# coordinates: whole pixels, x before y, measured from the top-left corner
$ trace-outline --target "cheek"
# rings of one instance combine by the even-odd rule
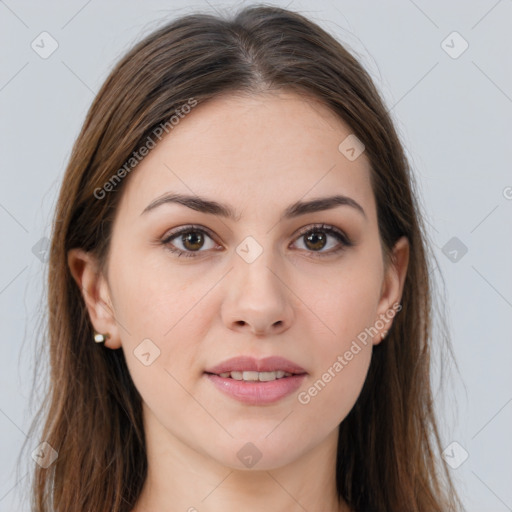
[[[327,363],[304,390],[298,398],[303,407],[311,414],[323,415],[333,426],[340,423],[347,416],[357,400],[365,381],[371,359],[371,346],[362,344],[358,346],[349,344],[346,350],[341,350],[331,355]]]
[[[207,326],[211,321],[198,303],[205,290],[183,292],[175,282],[172,287],[163,279],[149,279],[145,281],[139,278],[137,283],[132,282],[124,288],[121,309],[127,320],[128,332],[121,330],[122,347],[131,377],[144,402],[163,423],[172,424],[171,418],[190,417],[190,421],[201,421],[200,410],[196,407],[187,390],[192,390],[197,378],[197,357],[201,342],[206,337]]]
[[[378,263],[362,265],[348,265],[331,274],[320,291],[314,292],[309,291],[306,296],[313,312],[317,317],[321,319],[327,328],[332,343],[327,343],[325,347],[331,347],[337,350],[343,350],[356,337],[374,324],[377,318],[378,303],[380,298],[381,278]],[[307,292],[305,287],[303,294]]]
[[[180,395],[181,388],[178,383],[193,377],[197,364],[196,359],[199,343],[207,336],[207,326],[211,323],[210,312],[204,305],[208,302],[200,299],[207,294],[211,284],[196,278],[192,280],[182,272],[174,272],[171,277],[169,270],[154,263],[148,258],[137,261],[133,257],[132,261],[125,260],[111,269],[112,290],[115,300],[115,313],[126,361],[134,382],[145,401],[151,404],[161,395],[163,401],[171,395]]]
[[[364,384],[372,355],[372,338],[375,333],[372,329],[377,319],[377,309],[381,282],[378,262],[358,260],[357,264],[348,265],[332,275],[328,285],[324,287],[321,293],[310,295],[313,311],[322,321],[327,326],[315,345],[315,352],[313,356],[317,370],[312,386],[307,389],[302,403],[307,402],[312,404],[311,410],[318,407],[318,412],[332,410],[342,420],[353,406]]]
[[[137,248],[129,248],[122,253],[129,255],[119,259],[112,271],[112,285],[115,298],[116,316],[126,327],[126,331],[121,330],[121,337],[126,336],[127,331],[137,337],[148,337],[165,342],[182,323],[190,323],[190,318],[197,315],[197,307],[211,286],[209,280],[202,279],[191,267],[181,270],[168,261],[163,248],[147,253],[137,252]]]
[[[337,295],[333,294],[317,302],[323,312],[323,320],[331,332],[318,337],[311,357],[315,362],[315,372],[301,391],[297,398],[301,407],[308,416],[321,418],[325,425],[333,428],[344,420],[354,406],[364,385],[371,360],[373,347],[371,337],[365,331],[373,318],[374,310],[373,305],[361,292],[355,293],[343,294],[338,291]]]

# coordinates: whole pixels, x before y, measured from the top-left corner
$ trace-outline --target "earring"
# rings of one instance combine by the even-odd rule
[[[381,335],[381,340],[382,340],[387,336],[388,332],[389,331],[384,331]]]
[[[94,341],[97,343],[102,343],[106,341],[106,339],[110,338],[110,334],[109,333],[103,334],[95,332],[94,335]]]

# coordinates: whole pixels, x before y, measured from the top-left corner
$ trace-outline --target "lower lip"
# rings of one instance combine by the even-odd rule
[[[296,375],[267,382],[255,381],[241,381],[230,378],[225,378],[218,375],[210,374],[205,374],[208,378],[219,390],[241,402],[251,405],[262,405],[276,402],[294,392],[301,386],[306,374]]]

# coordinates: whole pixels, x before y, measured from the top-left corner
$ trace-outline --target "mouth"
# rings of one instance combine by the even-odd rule
[[[270,371],[261,372],[247,370],[243,371],[231,371],[219,373],[204,372],[208,375],[216,375],[222,378],[236,380],[236,381],[253,382],[270,382],[287,378],[297,375],[305,375],[305,372],[288,372],[284,370]]]
[[[308,374],[304,368],[289,360],[279,356],[272,356],[261,359],[257,359],[252,356],[238,356],[225,361],[204,371],[205,376],[212,385],[223,394],[244,404],[261,406],[274,403],[296,392]]]

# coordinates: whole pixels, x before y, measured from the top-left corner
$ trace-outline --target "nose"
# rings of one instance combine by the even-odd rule
[[[293,296],[284,276],[275,268],[275,264],[265,250],[255,261],[248,263],[236,255],[233,269],[227,276],[227,291],[222,306],[222,318],[224,323],[229,329],[241,332],[246,332],[256,336],[276,335],[288,329],[292,324],[294,312],[291,300]]]

